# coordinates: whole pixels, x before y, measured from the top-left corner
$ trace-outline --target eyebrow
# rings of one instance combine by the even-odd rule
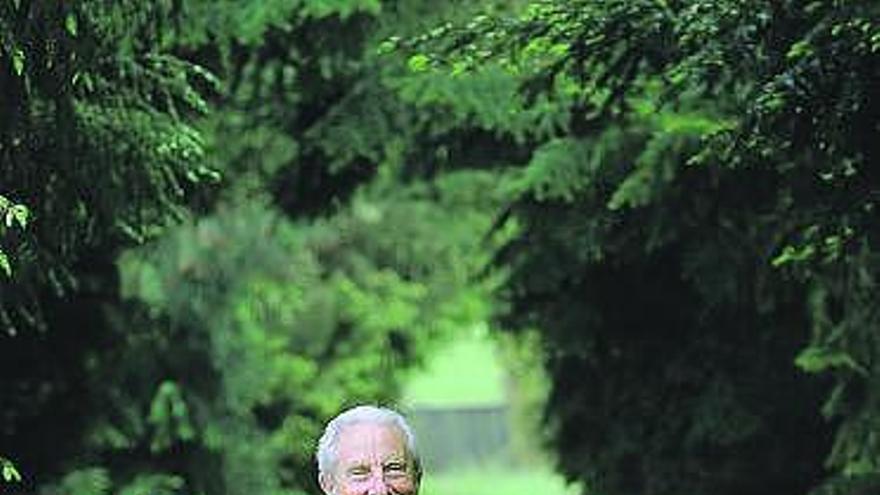
[[[398,457],[394,456],[384,460],[380,463],[383,469],[390,467],[395,467],[399,466],[404,467],[409,467],[409,461],[404,457]],[[344,469],[344,472],[349,473],[354,473],[358,471],[371,468],[371,462],[364,460],[360,461],[355,461]]]

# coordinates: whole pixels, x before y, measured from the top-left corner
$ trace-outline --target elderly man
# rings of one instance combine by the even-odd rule
[[[358,406],[343,412],[329,422],[318,444],[317,456],[319,485],[327,495],[418,495],[421,476],[421,469],[413,432],[403,417],[393,410],[372,406]]]

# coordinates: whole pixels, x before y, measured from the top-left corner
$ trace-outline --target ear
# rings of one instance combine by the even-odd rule
[[[335,491],[335,481],[332,476],[327,473],[319,473],[318,477],[318,481],[321,488],[323,492],[327,495],[334,495]]]

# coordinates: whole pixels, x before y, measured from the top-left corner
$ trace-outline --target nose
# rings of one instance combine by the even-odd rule
[[[385,481],[383,476],[381,474],[372,476],[369,484],[368,489],[367,495],[388,495],[391,493]]]

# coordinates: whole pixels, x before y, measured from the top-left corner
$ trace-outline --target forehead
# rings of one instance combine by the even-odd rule
[[[404,434],[395,425],[383,424],[360,423],[346,426],[340,430],[337,442],[337,455],[340,466],[344,467],[353,463],[387,460],[393,458],[406,458],[406,444]]]

